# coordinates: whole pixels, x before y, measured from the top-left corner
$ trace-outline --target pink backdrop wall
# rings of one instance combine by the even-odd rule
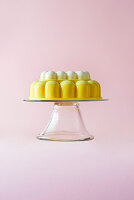
[[[36,200],[53,199],[60,200],[65,199],[82,200],[98,200],[102,199],[107,200],[130,200],[134,199],[133,185],[134,183],[134,174],[133,170],[134,164],[133,154],[134,152],[133,142],[134,136],[134,103],[133,81],[134,65],[134,1],[130,0],[93,0],[34,0],[20,1],[14,0],[0,0],[0,76],[1,80],[0,89],[1,93],[0,106],[0,200]],[[91,78],[98,80],[102,87],[102,96],[110,99],[110,102],[84,103],[80,104],[82,114],[87,128],[95,137],[94,141],[79,143],[71,143],[45,142],[36,140],[36,135],[42,130],[49,119],[52,108],[52,103],[26,103],[21,100],[29,96],[29,88],[31,82],[38,79],[42,70],[87,70],[91,73]]]

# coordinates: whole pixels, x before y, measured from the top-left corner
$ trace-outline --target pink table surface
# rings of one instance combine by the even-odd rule
[[[0,161],[1,159],[0,170],[1,177],[0,184],[0,195],[1,199],[19,199],[23,200],[26,199],[31,200],[58,199],[84,199],[86,200],[91,199],[95,200],[102,199],[107,199],[111,200],[116,199],[133,199],[134,195],[133,190],[134,172],[133,168],[134,168],[133,156],[134,154],[133,141],[118,136],[116,137],[109,136],[103,137],[96,135],[95,140],[88,142],[61,143],[59,142],[49,142],[39,141],[29,135],[30,131],[23,129],[23,131],[19,130],[15,133],[20,135],[17,138],[1,139],[0,148]],[[113,134],[119,134],[117,131]]]

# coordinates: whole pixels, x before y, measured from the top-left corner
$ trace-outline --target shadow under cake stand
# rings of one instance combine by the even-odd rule
[[[41,140],[58,141],[70,142],[73,141],[85,141],[94,139],[94,136],[90,135],[86,128],[84,124],[83,119],[80,112],[79,106],[79,102],[83,102],[102,101],[107,101],[108,99],[88,100],[41,100],[31,100],[27,99],[23,101],[30,102],[54,102],[54,105],[50,120],[47,126],[37,137],[37,138]]]

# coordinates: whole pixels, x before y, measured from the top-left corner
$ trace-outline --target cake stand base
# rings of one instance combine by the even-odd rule
[[[56,102],[58,103],[54,103],[53,113],[52,111],[50,122],[49,122],[47,127],[46,128],[41,134],[36,137],[41,140],[58,141],[68,142],[73,141],[81,141],[92,140],[94,137],[91,135],[89,133],[86,129],[79,109],[79,105],[78,103],[66,102]]]

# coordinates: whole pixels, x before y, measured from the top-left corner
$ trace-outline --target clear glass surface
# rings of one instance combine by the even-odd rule
[[[108,99],[100,99],[92,100],[94,99],[86,100],[46,100],[48,99],[42,100],[34,100],[26,99],[23,101],[30,102],[54,102],[54,106],[53,111],[51,115],[51,118],[47,126],[42,132],[42,133],[37,136],[37,138],[41,140],[58,141],[82,141],[91,140],[95,137],[91,136],[85,127],[80,111],[78,102],[82,102],[101,101],[108,101]]]
[[[94,138],[93,136],[89,134],[89,133],[85,127],[79,108],[79,104],[77,103],[66,102],[62,102],[60,103],[54,103],[54,106],[50,121],[45,129],[41,134],[37,136],[37,138],[42,140],[59,141],[79,141],[90,140]]]

